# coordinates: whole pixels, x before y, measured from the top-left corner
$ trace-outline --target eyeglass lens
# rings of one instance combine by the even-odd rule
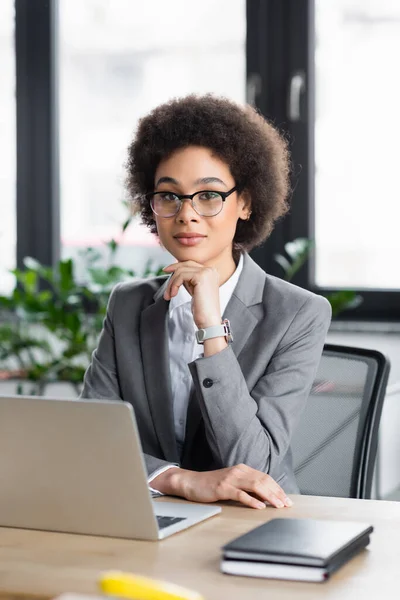
[[[223,198],[218,192],[210,191],[202,191],[195,194],[191,202],[194,209],[200,216],[213,216],[217,214],[222,210],[223,202]],[[166,217],[173,216],[178,213],[181,207],[183,200],[180,200],[179,197],[172,193],[159,192],[152,195],[151,205],[154,212],[159,216]]]

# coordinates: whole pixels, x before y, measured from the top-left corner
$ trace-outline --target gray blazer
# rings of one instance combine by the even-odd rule
[[[170,379],[167,329],[168,303],[163,297],[167,276],[119,284],[112,292],[98,345],[84,379],[83,398],[123,399],[133,405],[138,425],[148,474],[169,463],[199,471],[216,469],[242,463],[269,474],[290,494],[298,491],[292,467],[290,440],[308,396],[317,370],[331,316],[330,305],[326,299],[265,273],[246,253],[242,273],[224,314],[230,320],[234,339],[233,344],[214,356],[198,359],[189,364],[194,386],[189,402],[184,446],[180,456],[174,435],[173,406]]]

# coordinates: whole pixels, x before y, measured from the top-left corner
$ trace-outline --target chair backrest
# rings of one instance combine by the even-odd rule
[[[292,440],[292,449],[295,475],[302,494],[358,498],[370,498],[377,448],[378,430],[390,367],[388,359],[378,351],[327,344],[324,349],[317,375],[308,401]]]

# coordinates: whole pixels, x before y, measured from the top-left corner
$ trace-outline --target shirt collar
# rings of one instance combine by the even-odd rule
[[[221,314],[222,316],[235,288],[243,268],[243,256],[241,253],[239,261],[236,269],[229,279],[219,288]],[[170,300],[169,307],[169,316],[172,317],[173,311],[177,308],[183,305],[191,302],[191,296],[183,285],[179,289],[178,294]]]

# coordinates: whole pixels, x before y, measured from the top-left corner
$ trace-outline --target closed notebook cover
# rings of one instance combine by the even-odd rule
[[[279,518],[270,521],[233,540],[223,547],[224,558],[273,562],[291,564],[326,567],[332,562],[340,561],[341,555],[351,554],[352,546],[359,547],[368,544],[369,534],[373,531],[373,527],[362,523],[339,521],[328,521],[309,519],[301,519]]]

